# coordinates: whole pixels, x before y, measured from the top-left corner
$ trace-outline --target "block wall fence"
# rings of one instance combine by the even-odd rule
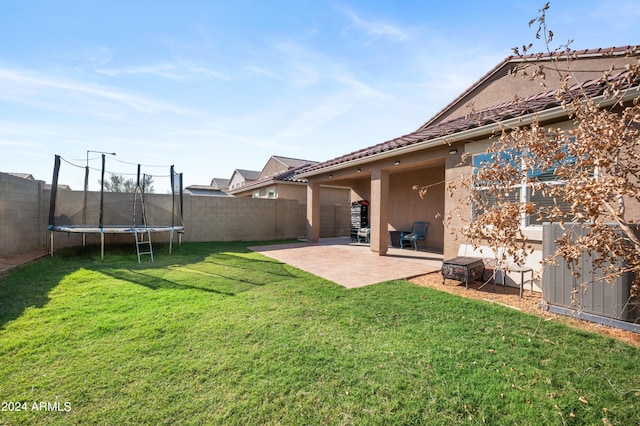
[[[294,200],[228,197],[196,196],[185,193],[183,200],[183,221],[185,229],[183,241],[190,242],[227,241],[262,241],[297,238],[306,235],[306,206]],[[46,251],[48,242],[47,232],[50,198],[50,190],[44,189],[44,182],[26,179],[0,172],[0,256],[15,254],[38,250]],[[115,193],[104,193],[104,225],[130,225],[133,220],[133,194]],[[345,205],[321,206],[321,237],[349,236],[350,208]],[[56,225],[82,223],[81,219],[84,196],[83,191],[57,190]],[[151,225],[171,225],[172,199],[171,194],[146,194],[145,207]],[[55,249],[82,244],[82,236],[78,234],[55,233],[54,238]],[[98,224],[99,193],[90,192],[88,196],[86,217],[89,224]],[[133,243],[133,235],[105,235],[105,243]],[[153,234],[152,242],[168,242],[168,233]],[[99,235],[87,234],[87,244],[99,244]]]
[[[45,215],[44,196],[44,182],[26,179],[0,172],[0,256],[31,251],[45,247],[48,211]]]

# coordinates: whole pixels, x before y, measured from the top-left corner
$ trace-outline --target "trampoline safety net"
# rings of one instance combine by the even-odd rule
[[[112,234],[109,238],[111,242],[120,243],[135,242],[138,250],[138,236],[143,234],[150,239],[152,234],[161,234],[154,237],[156,241],[168,242],[170,252],[175,233],[180,241],[184,231],[183,218],[183,196],[182,173],[176,173],[173,166],[146,166],[117,160],[113,157],[108,157],[103,153],[98,159],[98,165],[87,155],[86,165],[75,164],[56,154],[51,189],[48,225],[50,244],[50,255],[54,253],[54,233],[67,233],[67,238],[57,243],[68,246],[99,242],[101,246],[101,257],[104,258],[105,234]],[[166,168],[167,172],[145,173],[150,168]],[[156,193],[156,188],[164,193]],[[150,242],[148,248],[152,251]]]

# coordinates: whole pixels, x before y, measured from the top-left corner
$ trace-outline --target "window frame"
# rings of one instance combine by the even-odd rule
[[[527,153],[518,154],[520,161],[519,169],[523,176],[520,183],[510,186],[508,191],[515,190],[518,192],[518,203],[523,204],[531,202],[533,193],[533,183],[531,179],[545,173],[535,174],[527,169],[524,157]],[[520,228],[525,236],[530,239],[540,241],[542,240],[542,222],[532,223],[531,217],[522,211],[520,219]],[[472,158],[471,164],[474,175],[479,167],[486,166],[491,162],[495,161],[492,157],[494,153],[490,152],[486,150],[476,150],[470,153]],[[544,180],[545,185],[564,185],[565,181],[554,179],[556,180]],[[473,183],[472,191],[485,190],[490,188],[487,186],[476,186],[476,182]],[[478,213],[475,206],[472,206],[471,217],[474,221]],[[594,173],[597,179],[597,169]],[[479,158],[483,158],[478,162]]]

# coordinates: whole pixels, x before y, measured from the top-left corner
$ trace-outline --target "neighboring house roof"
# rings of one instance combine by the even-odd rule
[[[31,180],[35,180],[33,176],[33,175],[25,173],[7,173],[10,175],[21,178]]]
[[[223,190],[224,190],[228,189],[230,180],[228,179],[220,178],[216,178],[214,177],[211,181],[211,182],[210,186],[216,189]]]
[[[293,168],[298,168],[302,166],[314,164],[318,162],[308,160],[298,159],[274,155],[270,157],[262,169],[257,179],[260,180],[274,176]]]
[[[287,170],[273,176],[268,176],[249,183],[241,187],[230,190],[229,193],[232,194],[243,192],[281,182],[290,183],[306,183],[307,179],[302,179],[297,177],[296,173],[316,162],[302,164],[297,167]]]
[[[230,178],[229,183],[229,190],[231,190],[242,187],[249,183],[258,179],[260,172],[256,171],[247,170],[241,169],[235,169]]]
[[[300,159],[273,155],[271,158],[276,160],[280,162],[288,168],[298,168],[302,166],[318,163],[315,161]]]
[[[421,128],[414,132],[305,168],[298,174],[298,178],[310,176],[323,172],[323,169],[331,168],[359,160],[368,160],[372,157],[378,157],[385,154],[393,155],[397,150],[414,146],[418,149],[425,149],[430,142],[444,143],[447,137],[460,132],[479,128],[493,124],[498,124],[508,119],[522,117],[547,110],[557,109],[558,118],[566,113],[562,108],[562,102],[570,100],[572,94],[580,92],[591,98],[601,95],[608,85],[604,81],[592,80],[579,85],[575,85],[570,88],[570,93],[565,93],[559,99],[558,92],[554,90],[505,103],[471,113],[463,117]],[[608,82],[623,82],[629,73],[623,72],[609,78]],[[639,97],[637,90],[633,92],[628,92],[628,97]],[[632,86],[638,85],[637,80]]]
[[[62,184],[58,184],[57,187],[58,190],[71,190],[71,187],[68,185]],[[52,184],[45,183],[44,188],[46,190],[51,190],[52,188]]]
[[[237,174],[241,176],[246,180],[250,180],[252,181],[257,179],[260,173],[259,171],[248,170],[242,169],[235,169],[232,175],[232,179],[234,174]]]
[[[191,185],[183,189],[187,192],[193,195],[204,196],[228,196],[226,192],[223,191],[212,186],[200,185]]]

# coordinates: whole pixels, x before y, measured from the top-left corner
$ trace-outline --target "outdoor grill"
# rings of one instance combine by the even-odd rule
[[[470,257],[456,257],[456,258],[444,261],[442,265],[441,270],[444,285],[446,279],[450,279],[464,282],[467,289],[468,289],[469,280],[481,279],[483,276],[485,267],[482,259]]]

